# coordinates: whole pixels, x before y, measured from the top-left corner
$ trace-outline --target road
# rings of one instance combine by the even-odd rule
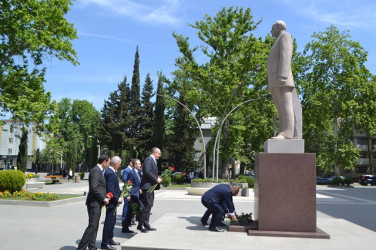
[[[345,187],[335,187],[321,186],[317,185],[317,192],[318,196],[317,201],[317,210],[335,218],[341,218],[376,232],[376,187],[365,186]]]

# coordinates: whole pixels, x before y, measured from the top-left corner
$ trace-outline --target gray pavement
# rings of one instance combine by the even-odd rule
[[[372,249],[376,244],[376,233],[360,223],[355,224],[356,220],[350,221],[343,218],[347,216],[334,216],[330,213],[326,213],[325,209],[319,207],[331,204],[362,203],[375,211],[376,201],[363,198],[350,199],[343,193],[341,188],[336,189],[318,186],[317,201],[319,209],[317,213],[317,226],[330,235],[330,239],[287,238],[281,237],[249,236],[245,233],[225,232],[218,233],[208,231],[206,227],[202,226],[199,220],[205,209],[200,203],[200,197],[187,195],[186,190],[178,190],[162,189],[156,192],[155,204],[152,210],[151,221],[152,226],[157,228],[158,231],[128,235],[121,232],[120,222],[122,206],[118,208],[118,222],[114,229],[115,239],[123,244],[116,249],[272,249]],[[68,250],[75,249],[87,225],[88,219],[84,196],[67,203],[55,205],[51,207],[31,206],[20,206],[20,204],[7,205],[0,202],[0,235],[1,249],[11,250],[28,249],[59,249]],[[40,192],[85,194],[88,190],[88,183],[86,179],[79,183],[75,183],[63,181],[62,184],[46,185],[41,189],[28,190]],[[250,197],[234,197],[234,202],[238,212],[249,213],[253,211],[253,193],[250,191]],[[102,216],[96,244],[99,248],[102,235],[104,216]],[[356,187],[353,189],[370,190],[371,188]],[[333,195],[333,190],[339,192]],[[373,186],[371,190],[376,190]],[[134,227],[130,228],[137,231]]]

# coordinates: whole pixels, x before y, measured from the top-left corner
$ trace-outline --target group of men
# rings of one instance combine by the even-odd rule
[[[153,148],[150,156],[145,159],[142,171],[143,171],[142,179],[140,173],[141,167],[141,163],[139,159],[133,159],[129,165],[123,172],[123,182],[132,182],[132,188],[128,197],[121,197],[121,192],[119,183],[118,172],[122,162],[121,158],[117,156],[110,158],[106,155],[100,155],[96,166],[91,169],[89,176],[89,191],[86,202],[89,219],[88,225],[84,233],[77,249],[96,249],[96,239],[98,230],[102,207],[106,205],[106,215],[103,230],[101,249],[116,249],[113,245],[120,245],[120,243],[113,240],[114,234],[113,232],[116,221],[116,212],[119,205],[124,202],[122,221],[122,232],[127,233],[135,233],[129,229],[132,222],[133,212],[132,207],[127,205],[131,202],[135,202],[139,204],[142,209],[137,229],[144,233],[157,230],[149,225],[149,221],[151,208],[154,202],[154,192],[147,192],[154,184],[163,182],[158,175],[157,161],[161,155],[160,148]]]

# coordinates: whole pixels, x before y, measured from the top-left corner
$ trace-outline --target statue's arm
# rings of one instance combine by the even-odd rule
[[[285,85],[290,74],[291,68],[291,64],[293,48],[293,44],[291,35],[286,32],[281,35],[281,36],[279,40],[280,52],[279,71],[278,78],[280,85]]]

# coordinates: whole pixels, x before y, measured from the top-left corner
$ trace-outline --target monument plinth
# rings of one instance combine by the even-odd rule
[[[249,235],[277,236],[294,237],[325,238],[330,238],[327,234],[316,227],[316,155],[313,153],[260,153],[256,155],[255,180],[254,192],[255,196],[254,219],[258,224],[258,230],[249,230]],[[287,143],[291,143],[292,140],[282,140]]]

